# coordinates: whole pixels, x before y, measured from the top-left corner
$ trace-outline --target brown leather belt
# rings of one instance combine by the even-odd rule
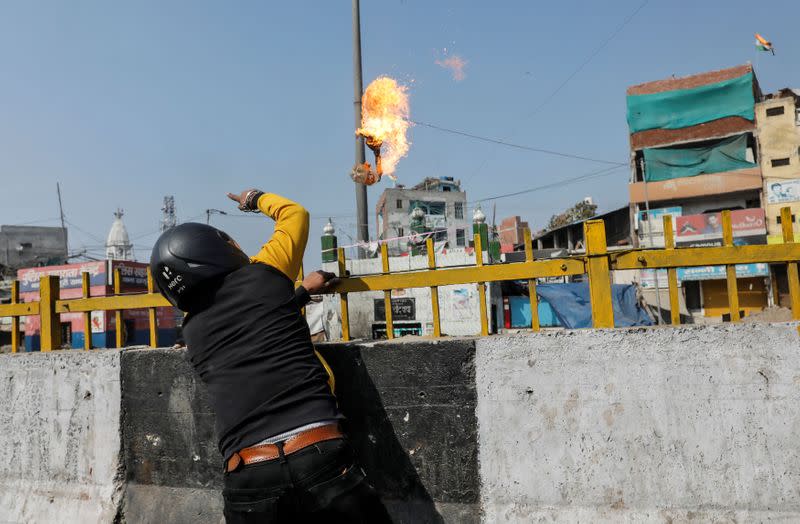
[[[283,455],[289,455],[302,449],[319,442],[343,438],[344,436],[340,429],[338,424],[328,424],[299,433],[283,442]],[[280,457],[279,447],[275,444],[263,444],[241,449],[232,455],[227,461],[225,471],[232,472],[242,464],[247,465],[276,459]]]

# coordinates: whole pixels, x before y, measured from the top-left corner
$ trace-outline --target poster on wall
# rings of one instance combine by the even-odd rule
[[[704,214],[688,215],[677,217],[676,243],[677,247],[715,247],[723,245],[722,236],[722,224],[721,213],[708,213]],[[731,212],[731,218],[734,241],[734,245],[766,244],[766,222],[764,208],[752,208],[751,209],[735,210]]]
[[[800,179],[789,179],[777,181],[766,181],[767,199],[768,204],[779,204],[800,201]]]

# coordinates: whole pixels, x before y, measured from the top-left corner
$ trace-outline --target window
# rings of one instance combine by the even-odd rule
[[[451,187],[449,186],[443,186],[442,189],[443,192],[451,192]]]
[[[446,229],[442,229],[434,232],[434,240],[435,242],[439,242],[446,241],[447,239],[447,231]]]
[[[404,235],[404,231],[403,227],[398,227],[397,230],[397,236],[399,237],[403,237]]]
[[[790,159],[788,158],[782,158],[780,159],[772,159],[771,162],[771,166],[773,167],[786,166],[790,164]]]
[[[781,217],[782,216],[778,215],[776,217],[776,222],[777,224],[781,224],[782,222]],[[797,215],[793,214],[791,216],[791,220],[794,224],[796,221],[796,216]]]
[[[462,219],[464,218],[463,207],[463,203],[457,201],[454,205],[454,210],[455,218],[458,219]]]
[[[402,199],[397,199],[396,202],[396,208],[398,209],[402,209],[403,207],[403,203]]]
[[[777,107],[769,108],[766,110],[766,114],[768,117],[775,116],[783,115],[784,113],[784,108],[783,106],[779,106]]]
[[[457,229],[456,232],[456,245],[460,247],[464,247],[465,245],[465,230],[463,229]]]

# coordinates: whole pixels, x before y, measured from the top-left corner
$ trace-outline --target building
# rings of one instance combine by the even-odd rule
[[[497,233],[501,248],[501,252],[506,253],[514,251],[515,246],[519,245],[524,243],[524,231],[529,228],[528,222],[522,220],[520,216],[513,216],[502,219]]]
[[[132,243],[131,244],[127,230],[121,218],[124,214],[123,210],[119,209],[114,214],[115,218],[113,222],[106,241],[106,258],[109,260],[135,260]]]
[[[584,231],[584,223],[588,220],[603,220],[605,225],[606,243],[609,248],[628,246],[632,243],[629,215],[629,206],[621,208],[597,215],[588,219],[581,220],[550,230],[535,235],[533,242],[534,247],[539,250],[560,249],[567,250],[565,256],[579,252],[585,252]]]
[[[783,89],[776,93],[766,95],[763,101],[756,104],[756,116],[760,163],[764,185],[763,189],[767,223],[768,241],[782,244],[782,235],[780,219],[780,208],[790,206],[794,219],[800,214],[800,89]]]
[[[64,263],[67,258],[67,229],[58,227],[23,226],[9,225],[2,225],[0,229],[0,275],[4,269],[12,272],[22,267],[47,265]]]
[[[461,188],[461,182],[450,177],[428,178],[410,188],[401,186],[385,189],[378,201],[376,208],[376,238],[381,239],[397,238],[398,242],[389,242],[390,255],[402,255],[411,251],[406,237],[412,234],[411,227],[412,213],[417,207],[424,211],[424,224],[426,229],[433,232],[435,242],[451,248],[468,246],[472,233],[472,225],[466,214],[467,208],[466,192]]]
[[[733,218],[735,244],[766,243],[765,211],[762,207],[762,172],[757,125],[756,105],[763,97],[751,65],[741,66],[678,78],[674,77],[629,87],[627,91],[627,114],[630,136],[631,181],[629,186],[631,227],[634,243],[644,247],[664,247],[663,215],[672,214],[676,242],[679,247],[722,245],[720,210],[735,210]],[[725,319],[728,302],[724,268],[679,268],[678,276],[686,304],[693,317]],[[768,304],[769,269],[766,265],[750,264],[736,267],[739,275],[740,305],[744,314],[762,309]],[[643,271],[641,277],[645,287],[666,287],[666,271],[663,277]]]
[[[439,287],[440,326],[442,334],[454,336],[470,336],[481,332],[480,310],[480,295],[476,284],[459,284]],[[430,289],[426,288],[392,289],[391,296],[392,317],[395,337],[433,335],[433,316]],[[351,338],[374,339],[386,338],[385,296],[381,290],[348,294],[349,329]],[[323,295],[323,324],[328,340],[341,338],[341,299],[336,295]],[[435,257],[436,267],[459,267],[475,264],[476,256],[474,247],[462,247],[437,252]],[[499,282],[486,283],[486,297],[489,327],[490,332],[496,333],[503,321],[502,302]],[[405,252],[402,256],[389,256],[389,267],[391,272],[401,272],[428,268],[428,253]],[[380,258],[346,259],[346,269],[351,276],[382,273],[382,262]],[[336,273],[338,269],[336,254],[327,247],[337,243],[334,227],[329,222],[323,229],[322,243],[323,255],[330,253],[333,257],[323,258],[322,269]],[[484,245],[483,260],[485,264],[493,263],[488,243]],[[486,236],[486,225],[476,221],[476,229],[482,236]]]
[[[40,278],[47,275],[59,275],[61,299],[78,298],[82,297],[82,273],[89,273],[90,297],[113,295],[113,271],[119,268],[122,293],[143,292],[147,291],[147,264],[134,262],[105,260],[53,266],[25,268],[19,270],[17,274],[20,288],[20,299],[24,302],[39,301]],[[126,310],[122,313],[124,334],[123,338],[125,346],[149,343],[148,310]],[[116,325],[114,311],[92,311],[91,316],[92,347],[102,348],[115,346]],[[84,348],[84,322],[82,313],[61,313],[61,341],[66,348]],[[158,308],[157,315],[159,343],[163,345],[172,345],[176,339],[176,310],[170,307]],[[40,316],[28,316],[26,320],[24,330],[26,351],[37,351],[40,347]]]

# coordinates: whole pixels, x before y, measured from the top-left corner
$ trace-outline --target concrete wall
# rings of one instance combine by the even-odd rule
[[[417,342],[386,345],[324,345],[319,347],[335,372],[339,405],[348,418],[347,425],[363,467],[398,523],[441,522],[442,517],[453,523],[477,522],[478,504],[477,446],[475,412],[475,386],[473,370],[474,341],[449,340],[434,344]],[[124,352],[122,362],[124,463],[127,483],[122,514],[128,522],[172,522],[217,523],[221,514],[222,463],[218,452],[211,411],[202,386],[195,379],[182,350],[139,350]]]
[[[750,325],[604,331],[577,331],[478,340],[476,353],[481,491],[485,522],[745,522],[762,521],[795,522],[800,520],[800,370],[800,340],[796,325]]]
[[[800,338],[796,324],[752,324],[618,330],[581,330],[476,339],[420,340],[319,346],[337,374],[337,393],[358,457],[398,523],[588,522],[797,522],[800,516]],[[0,363],[0,522],[130,522],[219,523],[222,477],[211,412],[202,385],[195,380],[181,350],[144,350],[2,355]]]
[[[120,406],[119,353],[115,351],[101,351],[90,354],[77,351],[7,355],[0,356],[0,459],[0,522],[112,522],[117,512],[123,484],[120,474]]]

